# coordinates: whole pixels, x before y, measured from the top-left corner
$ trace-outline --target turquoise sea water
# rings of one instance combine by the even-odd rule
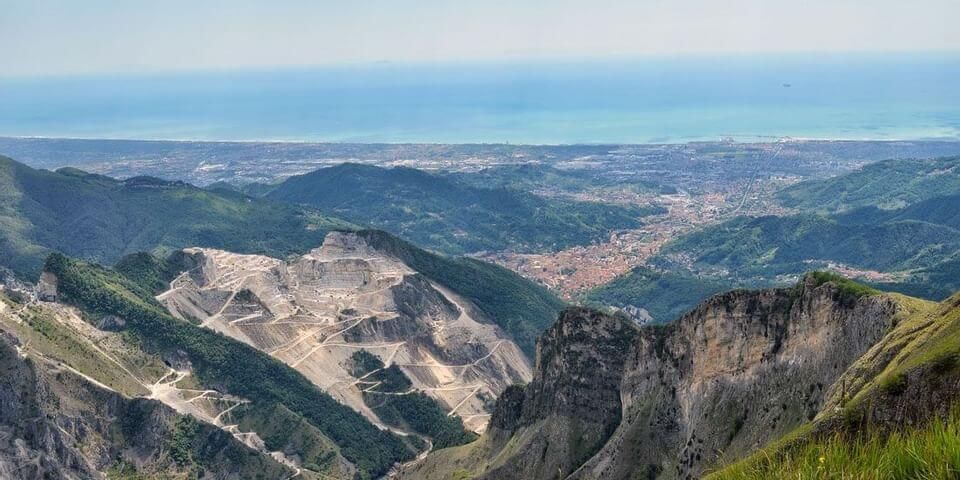
[[[857,139],[891,139],[960,138],[960,54],[894,55],[808,55],[552,62],[415,65],[382,64],[366,66],[250,71],[13,79],[0,79],[0,136],[30,136],[141,139],[333,141],[344,142],[531,143],[652,143],[774,136]]]

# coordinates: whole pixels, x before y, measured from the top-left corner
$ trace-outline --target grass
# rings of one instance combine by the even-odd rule
[[[889,353],[874,358],[891,357],[890,362],[877,368],[858,364],[853,367],[878,373],[871,379],[866,379],[861,388],[852,388],[850,392],[852,406],[864,402],[871,394],[874,386],[888,393],[895,393],[903,390],[906,376],[911,370],[925,366],[933,366],[935,371],[941,374],[957,366],[960,347],[960,294],[940,304],[934,304],[907,297],[895,295],[903,311],[892,331],[875,347]]]
[[[859,438],[851,439],[839,434],[819,441],[804,443],[773,454],[765,452],[706,477],[711,480],[737,480],[779,478],[786,479],[838,479],[849,480],[886,479],[890,480],[925,479],[955,479],[960,477],[960,407],[945,421],[935,421],[923,428],[912,428],[885,434],[879,432],[869,433]]]
[[[815,280],[815,288],[827,283],[833,283],[838,289],[841,295],[848,298],[860,298],[866,296],[876,295],[881,293],[880,291],[847,278],[833,272],[819,271],[815,271],[807,274]]]
[[[24,323],[9,322],[0,318],[0,325],[15,331],[32,350],[39,352],[49,358],[60,361],[129,397],[147,394],[146,389],[138,383],[137,379],[133,378],[115,365],[94,348],[90,339],[55,317],[61,313],[52,312],[44,308],[34,306],[27,309],[18,316]]]
[[[960,362],[960,294],[938,304],[893,294],[901,310],[891,331],[847,371],[846,393],[834,395],[823,407],[824,414],[813,422],[821,422],[839,414],[843,424],[830,435],[811,436],[815,423],[807,423],[787,437],[707,477],[714,480],[775,478],[818,479],[960,479],[960,404],[955,403],[948,419],[932,418],[922,426],[912,426],[864,423],[862,417],[875,401],[900,397],[910,388],[909,381],[918,377],[914,372],[942,377],[955,374]]]
[[[319,430],[302,417],[279,404],[264,405],[260,404],[249,404],[241,407],[231,412],[231,421],[238,422],[240,431],[255,431],[263,440],[267,448],[272,451],[297,452],[303,463],[302,468],[337,478],[350,476],[342,468],[337,446]]]

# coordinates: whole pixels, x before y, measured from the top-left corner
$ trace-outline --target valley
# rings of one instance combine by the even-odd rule
[[[960,53],[960,1],[689,1],[435,2],[180,1],[162,2],[2,0],[0,6],[0,361],[0,480],[960,480]]]
[[[29,435],[17,416],[0,422],[1,473],[29,467],[40,473],[67,467],[88,472],[135,472],[148,478],[165,469],[185,478],[227,467],[239,477],[324,479],[517,478],[759,478],[782,465],[758,459],[759,452],[788,458],[793,450],[780,441],[799,437],[804,448],[819,449],[824,435],[843,435],[852,415],[890,427],[935,428],[954,403],[954,331],[958,224],[957,157],[901,158],[960,149],[951,142],[820,142],[783,139],[759,144],[713,143],[653,146],[282,146],[293,154],[350,152],[350,162],[242,183],[234,170],[201,189],[182,180],[201,178],[166,169],[167,178],[136,176],[121,180],[69,167],[52,172],[0,157],[0,249],[0,329],[8,367],[42,379],[34,393],[25,383],[0,384],[0,399],[50,412],[45,436]],[[162,157],[172,152],[264,152],[263,145],[129,142],[127,149],[155,148],[156,168],[174,168]],[[151,410],[155,436],[110,436],[103,432],[144,421],[136,411]],[[905,417],[904,390],[930,414]],[[105,411],[87,400],[102,394],[114,398]],[[65,141],[63,145],[97,147],[97,142]],[[59,397],[80,410],[56,406]],[[247,455],[247,463],[223,459]]]

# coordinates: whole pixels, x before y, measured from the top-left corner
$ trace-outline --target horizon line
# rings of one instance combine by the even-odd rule
[[[797,59],[818,60],[855,56],[863,58],[879,58],[902,57],[907,60],[960,57],[960,48],[941,49],[863,50],[796,50],[774,51],[734,51],[616,54],[587,56],[545,55],[529,56],[515,55],[458,59],[437,59],[363,60],[322,63],[243,65],[158,68],[131,68],[96,71],[5,73],[0,73],[0,81],[21,81],[76,78],[168,76],[199,74],[236,74],[307,71],[364,69],[393,67],[410,68],[470,66],[500,66],[540,64],[548,65],[622,62],[626,63],[649,62],[766,58],[781,60]]]

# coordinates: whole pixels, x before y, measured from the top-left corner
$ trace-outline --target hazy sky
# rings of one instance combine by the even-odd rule
[[[489,0],[341,0],[337,1],[275,0],[0,0],[0,75],[29,75],[311,65],[388,61],[450,61],[636,55],[669,55],[683,53],[960,50],[960,0]]]

